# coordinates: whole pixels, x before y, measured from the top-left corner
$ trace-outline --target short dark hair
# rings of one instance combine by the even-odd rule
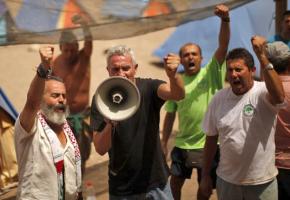
[[[199,45],[194,43],[187,43],[185,44],[180,48],[179,53],[180,59],[182,56],[182,52],[184,47],[189,46],[195,46],[199,49],[200,53],[200,55],[202,55],[202,51]]]
[[[254,62],[253,56],[252,55],[249,51],[244,48],[235,48],[230,51],[226,57],[226,61],[230,60],[239,59],[245,60],[244,61],[246,65],[249,69],[253,69],[255,67]]]
[[[286,16],[290,15],[290,10],[285,10],[287,11],[283,12],[282,17],[283,15],[283,18]]]

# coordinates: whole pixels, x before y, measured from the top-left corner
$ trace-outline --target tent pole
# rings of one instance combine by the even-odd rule
[[[276,11],[275,14],[276,18],[275,23],[275,30],[276,34],[280,33],[281,29],[281,23],[283,18],[283,14],[287,9],[287,0],[274,0],[275,2]]]

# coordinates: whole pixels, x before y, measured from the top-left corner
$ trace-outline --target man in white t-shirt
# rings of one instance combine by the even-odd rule
[[[15,124],[15,143],[17,159],[19,166],[19,183],[17,195],[17,199],[36,199],[71,200],[76,200],[80,198],[81,180],[81,160],[78,146],[73,134],[66,120],[68,114],[65,85],[59,78],[50,76],[50,70],[53,51],[53,47],[44,47],[40,49],[41,63],[37,68],[37,72],[30,86],[27,97],[26,103]]]
[[[275,166],[275,148],[274,137],[277,112],[284,104],[284,93],[282,85],[277,73],[273,69],[273,65],[268,61],[265,49],[266,39],[259,36],[254,36],[251,41],[254,50],[259,60],[261,68],[264,76],[265,82],[257,82],[253,80],[255,69],[252,55],[246,49],[240,48],[234,49],[230,51],[226,58],[227,70],[226,75],[231,87],[223,89],[216,94],[211,102],[203,122],[203,129],[207,136],[206,139],[204,157],[202,179],[200,186],[199,193],[205,196],[209,196],[212,192],[210,175],[211,163],[215,154],[218,141],[220,148],[220,162],[217,169],[217,192],[219,200],[250,200],[254,199],[269,200],[277,200],[277,184],[276,180],[277,170]]]

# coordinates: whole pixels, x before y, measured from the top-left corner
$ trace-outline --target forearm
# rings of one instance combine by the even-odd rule
[[[169,113],[171,112],[167,112],[165,116],[163,127],[162,136],[162,140],[161,140],[164,146],[167,146],[168,141],[172,132],[172,128],[174,123],[175,117],[175,112]]]
[[[230,21],[226,21],[223,19],[221,19],[221,26],[219,36],[219,46],[224,52],[226,54],[228,47],[230,39]]]
[[[224,62],[227,52],[230,39],[230,22],[228,21],[223,21],[225,20],[221,18],[221,24],[220,28],[219,37],[218,39],[219,43],[218,47],[215,53],[215,57],[219,63],[220,64],[222,64]]]
[[[89,27],[86,23],[81,25],[83,29],[84,41],[84,47],[85,55],[90,56],[92,54],[93,46],[93,40],[91,32]]]
[[[208,177],[210,176],[212,164],[217,150],[217,144],[218,136],[206,136],[206,140],[204,148],[203,159],[202,177]]]
[[[87,24],[83,24],[82,26],[83,30],[84,40],[87,41],[92,41],[93,37],[92,39],[92,35],[89,27]]]
[[[111,142],[112,128],[113,128],[111,124],[109,123],[107,123],[107,124],[101,132],[98,132],[94,134],[94,138],[93,140],[96,152],[100,154],[101,155],[103,155],[109,151],[111,147]]]
[[[28,91],[27,98],[24,108],[20,114],[20,122],[24,129],[28,132],[30,131],[34,123],[35,118],[38,111],[39,110],[43,94],[45,82],[45,79],[41,78],[36,75],[35,76],[31,83]]]
[[[184,86],[183,81],[180,75],[176,73],[174,77],[169,77],[170,87],[171,99],[174,100],[178,101],[179,100],[183,99],[185,95]]]
[[[27,96],[27,100],[26,103],[30,104],[36,110],[38,110],[41,102],[45,85],[45,79],[38,77],[40,76],[35,75],[35,76],[30,85]]]
[[[276,104],[283,103],[284,101],[285,96],[282,83],[277,73],[274,69],[272,70],[266,69],[266,66],[270,63],[265,55],[259,55],[258,58],[260,62],[261,68],[263,75],[264,80],[269,94],[271,103]]]

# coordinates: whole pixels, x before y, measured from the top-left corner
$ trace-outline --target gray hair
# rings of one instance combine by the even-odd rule
[[[109,61],[112,56],[117,55],[124,56],[129,55],[131,58],[134,65],[136,65],[137,64],[135,58],[134,53],[132,49],[124,45],[120,45],[112,47],[107,50],[107,65],[109,65]]]
[[[266,48],[267,56],[270,62],[274,65],[274,69],[278,72],[282,72],[286,70],[290,63],[289,61],[290,57],[290,51],[289,47],[285,43],[280,41],[275,41],[277,42],[269,43],[266,46]]]

